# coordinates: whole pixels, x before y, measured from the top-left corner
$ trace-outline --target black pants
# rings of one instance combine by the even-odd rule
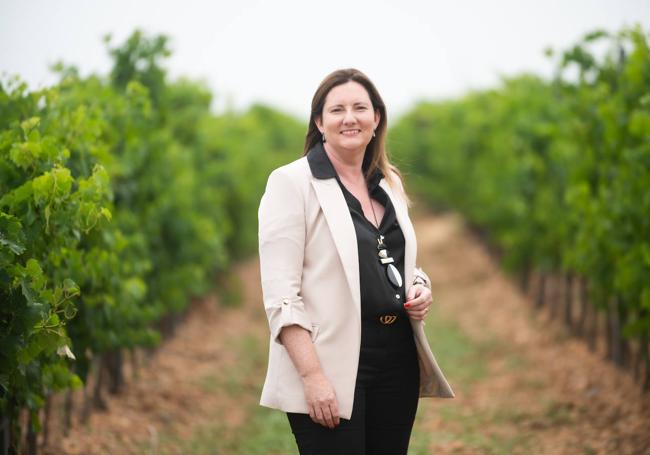
[[[294,413],[287,413],[288,418],[301,455],[384,455],[406,455],[412,428],[417,409],[419,394],[419,367],[413,338],[406,345],[377,348],[362,347],[354,396],[354,404],[351,420],[340,419],[340,424],[332,430],[312,421],[308,414]]]

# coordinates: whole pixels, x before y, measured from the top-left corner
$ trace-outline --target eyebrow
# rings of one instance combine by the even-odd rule
[[[364,106],[368,106],[370,103],[363,101],[365,102],[356,102],[352,105],[354,106],[358,106],[360,105]],[[337,104],[330,106],[329,109],[335,108],[338,107],[343,107],[343,105],[341,104]]]

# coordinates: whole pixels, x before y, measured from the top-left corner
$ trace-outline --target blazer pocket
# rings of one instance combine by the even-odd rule
[[[315,342],[318,336],[319,332],[319,325],[315,324],[312,324],[311,337],[311,341],[314,342]]]

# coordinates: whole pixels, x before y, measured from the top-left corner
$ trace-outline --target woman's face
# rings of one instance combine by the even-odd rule
[[[354,81],[350,81],[332,88],[327,95],[321,118],[316,119],[317,126],[324,135],[327,143],[336,150],[363,151],[372,138],[373,134],[379,123],[380,117],[379,112],[375,112],[366,89],[360,84]]]

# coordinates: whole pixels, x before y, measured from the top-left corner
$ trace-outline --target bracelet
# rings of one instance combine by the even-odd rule
[[[421,277],[417,275],[413,281],[413,285],[420,284],[426,287],[427,287],[426,281]]]

